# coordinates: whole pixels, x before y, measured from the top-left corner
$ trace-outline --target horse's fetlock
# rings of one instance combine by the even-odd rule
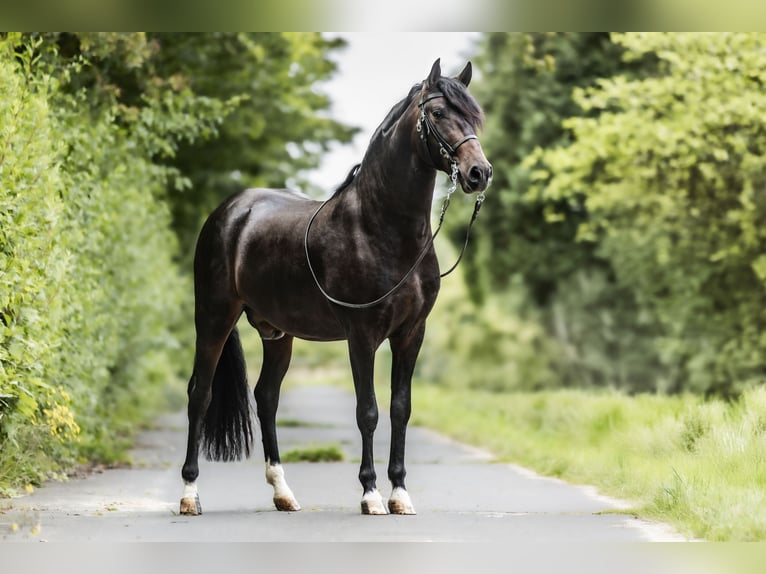
[[[388,476],[394,487],[403,487],[404,481],[406,474],[405,468],[403,464],[394,464],[389,467],[388,472]]]
[[[376,480],[377,477],[374,468],[361,468],[359,474],[359,479],[361,483],[364,487],[366,491],[371,490],[375,488]]]
[[[198,465],[185,465],[182,469],[182,477],[184,481],[188,483],[192,483],[196,481],[199,475],[199,470]]]

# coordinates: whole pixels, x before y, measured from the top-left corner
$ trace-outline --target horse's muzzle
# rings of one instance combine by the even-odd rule
[[[462,177],[461,183],[464,191],[468,193],[480,192],[486,190],[490,183],[493,175],[493,167],[487,162],[481,163],[474,163],[467,171],[466,175]]]

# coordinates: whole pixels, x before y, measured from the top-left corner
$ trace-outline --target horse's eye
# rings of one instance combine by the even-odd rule
[[[444,117],[443,111],[441,108],[437,108],[432,111],[432,116],[436,119],[440,119]]]

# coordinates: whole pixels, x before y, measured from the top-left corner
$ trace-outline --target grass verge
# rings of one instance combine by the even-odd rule
[[[597,487],[602,493],[630,501],[637,515],[670,523],[686,536],[709,540],[766,541],[766,389],[758,388],[746,392],[738,402],[705,401],[699,397],[626,396],[615,392],[557,391],[540,393],[499,393],[448,388],[420,383],[413,384],[413,423],[433,428],[462,441],[489,449],[502,459],[529,467],[543,474]]]
[[[344,460],[344,455],[342,449],[338,446],[334,444],[329,444],[325,445],[318,445],[292,449],[285,454],[281,456],[281,461],[286,463],[305,462],[339,462]]]

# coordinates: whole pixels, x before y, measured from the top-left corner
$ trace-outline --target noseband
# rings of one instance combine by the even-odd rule
[[[471,134],[464,137],[451,145],[438,130],[426,113],[425,104],[433,99],[444,98],[444,94],[440,92],[436,92],[426,97],[421,96],[418,106],[420,111],[416,126],[416,130],[420,133],[420,138],[425,142],[430,157],[432,158],[428,135],[433,135],[439,145],[439,152],[442,157],[455,164],[454,157],[459,147],[468,141],[479,138],[475,134]]]

